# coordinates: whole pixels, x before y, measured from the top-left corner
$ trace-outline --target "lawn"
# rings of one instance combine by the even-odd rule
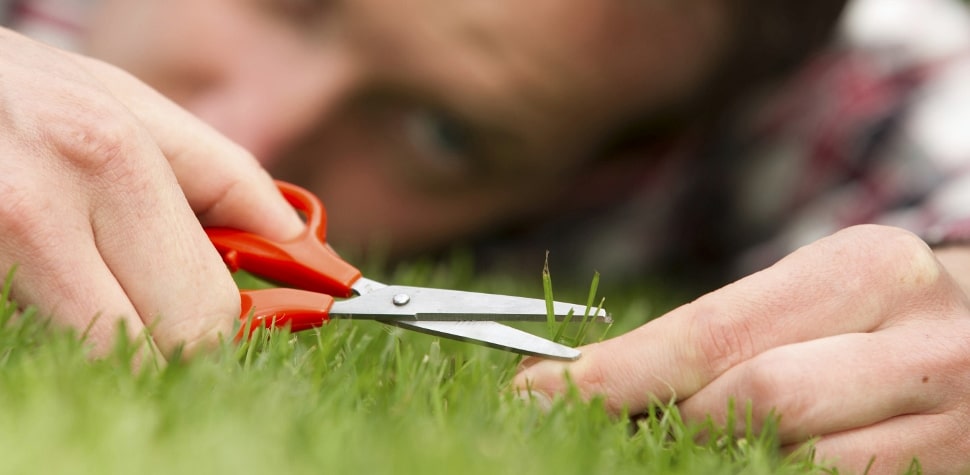
[[[511,353],[422,335],[371,322],[342,321],[299,334],[275,332],[242,345],[228,342],[216,354],[138,372],[130,371],[126,347],[119,347],[112,357],[94,362],[87,360],[77,337],[39,325],[35,319],[9,322],[10,304],[0,308],[0,467],[7,473],[219,473],[236,474],[256,473],[575,474],[664,473],[811,473],[821,471],[799,457],[779,455],[769,427],[765,435],[742,438],[716,436],[701,444],[692,437],[699,428],[683,424],[669,406],[638,422],[607,416],[599,404],[566,397],[547,410],[513,395],[507,387],[520,359]],[[390,279],[398,283],[455,287],[540,297],[544,294],[539,274],[533,281],[474,276],[458,267],[415,264],[395,273]],[[601,286],[600,291],[618,322],[609,334],[618,334],[652,317],[674,302],[639,292],[615,292]],[[557,288],[557,299],[586,301],[578,285],[575,292]],[[527,329],[547,337],[545,323]]]

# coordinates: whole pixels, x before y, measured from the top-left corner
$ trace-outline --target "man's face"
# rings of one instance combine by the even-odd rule
[[[585,163],[606,135],[629,119],[689,94],[712,63],[724,34],[722,4],[716,0],[404,0],[141,0],[101,0],[85,52],[124,67],[253,152],[276,176],[307,186],[322,197],[329,210],[330,235],[336,246],[376,242],[402,252],[424,249],[548,210],[564,193],[581,194],[590,169]]]

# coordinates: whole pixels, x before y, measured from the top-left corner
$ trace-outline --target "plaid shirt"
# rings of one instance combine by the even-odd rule
[[[801,246],[848,226],[869,223],[899,226],[919,234],[930,243],[970,241],[970,19],[964,3],[948,0],[855,0],[849,3],[834,43],[777,88],[733,114],[730,127],[700,142],[699,147],[672,157],[645,157],[646,169],[631,195],[618,202],[529,232],[524,253],[503,259],[510,240],[503,236],[486,245],[486,252],[503,267],[523,262],[528,269],[539,269],[542,249],[551,249],[555,261],[585,274],[597,268],[606,276],[624,276],[655,272],[716,285],[764,267]],[[596,195],[599,188],[584,188],[582,193]]]
[[[513,244],[506,236],[496,237],[482,249],[503,267],[519,264],[530,270],[541,268],[542,249],[551,249],[554,267],[586,275],[596,268],[606,276],[627,276],[649,272],[714,286],[769,265],[799,247],[850,225],[872,223],[898,226],[917,233],[930,243],[970,241],[970,19],[964,3],[948,0],[853,0],[849,4],[833,44],[775,89],[731,115],[730,127],[671,157],[642,157],[647,166],[627,197],[588,212],[515,236],[527,242],[522,253],[504,256]],[[582,188],[583,195],[609,194],[609,184]]]
[[[575,269],[600,269],[606,275],[641,273],[646,269],[682,270],[687,275],[701,275],[712,269],[729,269],[733,277],[763,267],[799,246],[847,226],[864,223],[882,223],[910,229],[932,243],[970,240],[970,17],[963,4],[952,0],[854,0],[849,4],[837,41],[778,89],[737,114],[730,131],[691,154],[655,161],[628,197],[577,220],[575,216],[517,238],[520,246],[510,246],[507,237],[490,241],[483,249],[501,249],[502,261],[532,264],[541,257],[534,247],[552,249]],[[83,29],[84,12],[94,0],[0,0],[0,17],[19,30],[62,47],[71,48]],[[510,248],[529,249],[528,256],[508,252]]]
[[[83,33],[86,16],[95,0],[0,0],[0,24],[6,25],[26,35],[54,46],[70,50],[76,49],[77,42]]]
[[[841,40],[804,69],[748,121],[738,139],[745,169],[732,186],[737,224],[746,228],[766,230],[743,254],[740,270],[749,271],[761,267],[799,246],[851,225],[875,222],[913,230],[931,243],[970,240],[970,16],[961,3],[939,0],[864,0],[851,3],[843,22]]]

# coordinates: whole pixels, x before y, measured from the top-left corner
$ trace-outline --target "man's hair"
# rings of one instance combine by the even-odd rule
[[[640,114],[620,122],[592,156],[601,158],[613,156],[617,150],[637,149],[676,133],[686,125],[696,125],[699,119],[716,122],[726,119],[725,115],[754,92],[789,75],[832,41],[839,19],[847,0],[724,0],[728,17],[726,38],[713,62],[702,75],[691,92],[684,97],[671,97],[670,102],[644,111]]]
[[[788,74],[831,40],[846,0],[729,0],[731,4],[729,9],[733,27],[728,44],[713,80],[723,83],[728,78],[728,86],[742,90],[752,86],[756,87],[766,82]]]

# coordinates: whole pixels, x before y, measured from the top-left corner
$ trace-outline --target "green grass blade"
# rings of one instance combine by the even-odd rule
[[[117,357],[89,360],[78,334],[46,326],[29,310],[0,327],[0,423],[12,430],[0,432],[0,458],[6,473],[128,474],[221,473],[236,475],[269,473],[468,474],[521,473],[553,475],[661,473],[668,474],[796,474],[820,472],[807,449],[797,455],[780,455],[776,430],[771,425],[748,432],[744,443],[713,444],[697,438],[704,426],[683,419],[674,401],[657,401],[635,422],[608,412],[602,399],[584,400],[576,387],[547,404],[539,398],[523,400],[508,389],[520,361],[508,352],[446,340],[369,321],[338,320],[313,330],[294,334],[285,329],[255,328],[251,337],[238,343],[227,337],[213,354],[177,360],[151,370],[133,372],[127,359],[138,342],[118,346]],[[449,286],[447,271],[411,272],[413,280],[402,284]],[[643,299],[640,294],[611,296],[611,306],[620,307]],[[11,312],[9,276],[3,287],[0,315]],[[466,269],[460,269],[462,279],[469,279]]]
[[[549,268],[549,253],[547,250],[545,257],[542,273],[542,280],[544,297],[546,305],[547,317],[547,324],[548,332],[551,336],[556,334],[556,321],[554,309],[554,300],[551,276]]]

